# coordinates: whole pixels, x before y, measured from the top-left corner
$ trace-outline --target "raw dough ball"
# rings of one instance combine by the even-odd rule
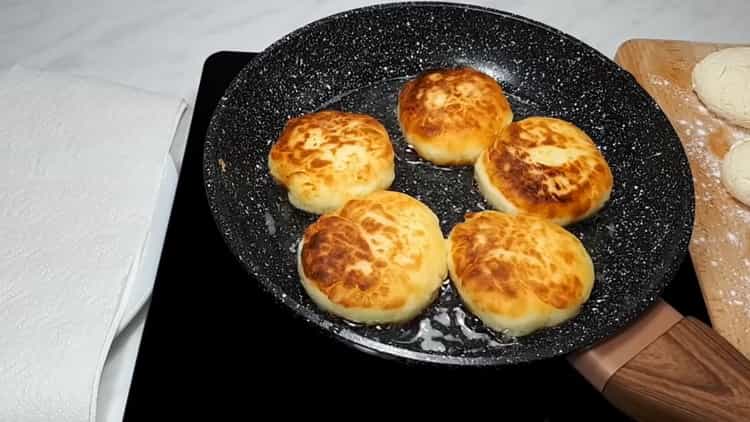
[[[750,138],[733,145],[727,154],[726,154],[722,163],[721,174],[721,178],[724,185],[731,195],[750,207]]]
[[[750,128],[750,47],[731,47],[709,54],[694,67],[692,74],[693,89],[706,107],[720,117],[735,125]]]

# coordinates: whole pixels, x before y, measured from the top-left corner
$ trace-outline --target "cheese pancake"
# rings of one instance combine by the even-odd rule
[[[500,85],[491,77],[472,68],[463,67],[454,69],[444,69],[425,72],[405,85],[399,95],[398,116],[402,131],[407,141],[421,157],[438,165],[469,165],[474,163],[477,158],[512,120],[513,116],[510,105]]]
[[[591,138],[573,124],[559,119],[543,117],[531,117],[513,123],[507,127],[493,144],[480,156],[475,165],[475,178],[482,194],[493,207],[504,212],[539,216],[565,226],[584,219],[599,211],[609,199],[613,185],[613,175],[607,162]]]
[[[395,323],[410,320],[425,309],[435,298],[442,282],[447,275],[447,250],[437,217],[425,204],[405,194],[391,191],[379,191],[365,197],[348,201],[342,209],[323,215],[305,230],[298,252],[298,269],[303,287],[314,303],[326,311],[352,321],[366,324]]]
[[[340,208],[347,200],[389,188],[395,177],[394,151],[387,131],[379,121],[368,115],[336,111],[322,111],[290,119],[285,126],[278,140],[271,148],[268,159],[270,173],[274,179],[288,190],[288,197],[292,205],[307,212],[320,214]]]
[[[449,234],[449,257],[448,261],[450,276],[461,298],[472,313],[491,329],[515,336],[527,335],[543,327],[555,326],[577,315],[581,306],[589,297],[594,281],[594,267],[589,255],[579,240],[560,226],[542,218],[530,216],[515,216],[495,211],[466,214],[465,221],[456,225]]]

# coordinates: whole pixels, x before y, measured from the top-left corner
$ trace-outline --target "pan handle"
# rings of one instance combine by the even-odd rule
[[[692,317],[684,317],[665,302],[661,301],[635,323],[612,338],[587,350],[569,356],[569,361],[614,405],[629,416],[645,421],[703,421],[713,420],[750,421],[750,362],[721,336],[702,322]]]

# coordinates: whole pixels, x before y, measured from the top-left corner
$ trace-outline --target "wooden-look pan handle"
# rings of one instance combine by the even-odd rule
[[[714,330],[692,317],[685,317],[661,300],[633,324],[615,336],[589,349],[569,356],[569,360],[612,404],[633,418],[644,421],[750,421],[750,362]]]

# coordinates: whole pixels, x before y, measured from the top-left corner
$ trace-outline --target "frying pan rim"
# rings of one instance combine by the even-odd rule
[[[217,192],[216,181],[221,179],[211,158],[217,155],[216,138],[221,138],[217,133],[217,121],[223,110],[234,108],[226,104],[241,84],[246,74],[262,65],[265,58],[281,48],[290,40],[323,25],[351,16],[385,9],[414,7],[463,9],[490,14],[536,27],[555,36],[564,38],[578,48],[590,53],[628,79],[637,94],[658,110],[681,149],[682,167],[692,176],[684,149],[668,119],[659,105],[637,82],[633,75],[598,50],[569,34],[541,22],[506,11],[468,4],[430,1],[426,2],[390,2],[345,10],[310,22],[282,36],[249,61],[229,84],[212,114],[205,137],[202,168],[205,192],[214,221],[226,245],[251,279],[259,283],[264,291],[295,316],[329,336],[357,350],[363,349],[385,358],[421,364],[438,364],[442,366],[507,366],[555,358],[587,348],[596,343],[611,337],[635,320],[654,304],[674,278],[680,266],[687,256],[695,215],[694,186],[687,182],[689,207],[682,215],[683,221],[676,225],[689,227],[690,232],[678,238],[681,243],[673,249],[677,251],[669,265],[663,267],[662,277],[645,288],[639,298],[652,298],[648,300],[639,300],[620,318],[607,320],[604,324],[597,326],[596,333],[562,345],[558,349],[546,348],[532,357],[502,356],[461,357],[419,352],[402,349],[361,336],[349,329],[333,330],[331,322],[322,318],[316,313],[304,310],[301,304],[282,292],[276,285],[257,276],[251,265],[241,258],[241,254],[233,245],[242,241],[230,230],[235,224],[225,218],[215,200]],[[225,195],[234,196],[226,188]]]

